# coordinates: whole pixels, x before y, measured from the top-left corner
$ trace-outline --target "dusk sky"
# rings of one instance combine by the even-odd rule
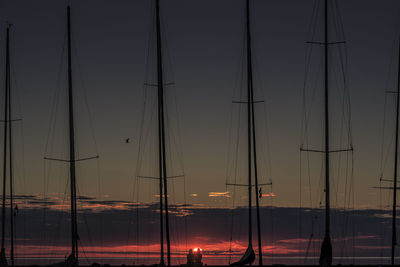
[[[153,205],[158,201],[157,184],[152,181],[137,182],[136,175],[157,175],[157,165],[152,165],[156,142],[155,131],[151,131],[151,119],[144,119],[150,130],[145,136],[147,150],[140,154],[140,132],[145,89],[151,97],[155,89],[144,84],[153,82],[154,71],[153,1],[145,0],[76,0],[71,2],[72,13],[74,85],[76,104],[77,151],[79,159],[99,154],[98,160],[79,163],[77,176],[81,206],[88,215],[88,224],[96,220],[89,216],[102,215],[103,224],[121,223],[115,236],[110,236],[111,227],[93,228],[95,239],[102,233],[109,246],[126,246],[129,241],[135,242],[135,229],[131,230],[128,240],[124,235],[135,221],[136,201],[143,203],[142,225],[158,216]],[[226,186],[233,151],[229,136],[236,130],[230,126],[234,100],[236,100],[243,63],[244,0],[161,0],[161,10],[164,47],[166,51],[166,83],[174,83],[165,89],[175,103],[178,111],[171,111],[171,131],[176,141],[169,152],[175,158],[170,162],[171,175],[185,175],[185,179],[175,178],[170,192],[176,220],[175,231],[186,215],[189,229],[198,229],[200,220],[214,220],[216,230],[229,224],[233,198],[243,202],[246,190],[238,190],[234,196],[232,188]],[[44,157],[65,158],[68,154],[66,124],[66,65],[65,42],[67,1],[41,0],[5,0],[0,2],[0,21],[11,21],[12,90],[15,94],[15,118],[23,118],[23,122],[15,122],[15,193],[25,200],[26,218],[42,217],[45,210],[66,224],[67,216],[61,211],[67,200],[67,165],[45,162]],[[256,98],[264,101],[256,111],[260,126],[257,135],[260,152],[260,175],[262,184],[273,180],[273,187],[263,187],[262,209],[265,220],[265,240],[271,240],[271,224],[277,229],[275,238],[281,255],[288,255],[290,248],[299,255],[298,246],[288,246],[290,242],[302,242],[302,250],[306,245],[310,227],[306,221],[299,236],[297,224],[292,228],[281,222],[288,220],[298,222],[297,212],[291,208],[299,207],[300,148],[302,129],[302,99],[307,42],[314,0],[252,0],[251,7]],[[379,191],[373,187],[379,186],[382,134],[386,90],[396,90],[397,54],[400,3],[395,0],[338,0],[347,43],[348,87],[350,91],[354,156],[354,208],[358,211],[352,222],[363,222],[371,227],[357,231],[359,245],[357,255],[366,256],[370,250],[378,257],[382,244],[378,222],[388,215],[377,210],[390,206],[390,192],[383,190],[381,205]],[[214,231],[204,230],[192,235],[188,245],[220,244],[220,250],[226,250],[229,233],[217,237]],[[305,200],[301,206],[317,208],[323,190],[317,176],[311,191],[315,199],[311,204]],[[33,245],[48,245],[41,236],[40,221],[28,227]],[[387,97],[387,151],[391,141],[393,101]],[[0,23],[0,70],[3,74],[5,23]],[[157,243],[156,224],[146,240],[151,246]],[[242,224],[235,244],[240,244],[245,229]],[[384,174],[391,180],[390,155]],[[340,197],[350,190],[337,187],[335,196]],[[307,200],[310,188],[303,184],[302,192]],[[68,246],[68,240],[59,235],[61,246]],[[175,245],[185,249],[182,235]],[[47,239],[65,226],[51,232],[49,226]],[[318,174],[322,164],[312,164]],[[237,208],[237,217],[243,216],[242,208]],[[389,245],[387,228],[383,240]],[[362,243],[369,237],[375,237],[375,241]],[[1,93],[1,114],[4,100]],[[268,221],[273,213],[275,222]],[[189,208],[181,207],[185,200]],[[204,234],[204,240],[195,239]],[[315,141],[320,146],[322,138]],[[243,170],[245,162],[239,161]]]

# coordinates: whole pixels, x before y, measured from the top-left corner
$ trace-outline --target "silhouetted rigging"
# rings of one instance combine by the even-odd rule
[[[6,45],[5,68],[5,78],[4,119],[3,124],[4,122],[3,162],[3,181],[2,204],[2,238],[1,242],[0,265],[1,267],[8,266],[5,249],[5,236],[6,228],[5,230],[6,218],[6,199],[7,171],[7,167],[9,168],[9,186],[10,232],[10,254],[11,266],[14,266],[14,233],[13,188],[13,157],[12,150],[13,146],[12,141],[12,123],[11,92],[10,65],[10,32],[11,24],[7,24],[6,35]],[[7,157],[9,158],[9,166],[7,166]],[[8,150],[6,149],[8,144]]]
[[[262,101],[254,101],[253,69],[252,48],[251,28],[250,5],[250,0],[246,0],[245,5],[245,17],[246,21],[245,23],[246,51],[245,55],[246,67],[246,77],[247,101],[234,101],[234,103],[241,104],[246,104],[247,108],[247,180],[247,184],[226,183],[230,186],[247,186],[248,192],[248,246],[246,252],[239,261],[231,264],[232,265],[240,265],[251,264],[255,259],[255,253],[253,249],[253,239],[252,210],[253,206],[252,202],[253,188],[254,187],[254,191],[256,206],[257,239],[258,243],[258,254],[259,266],[263,265],[261,230],[261,224],[259,204],[259,200],[262,196],[260,185],[270,185],[273,183],[259,184],[258,179],[257,156],[256,129],[254,104],[264,102]],[[254,186],[253,184],[253,175],[254,177]],[[253,167],[254,169],[254,175],[253,172]]]

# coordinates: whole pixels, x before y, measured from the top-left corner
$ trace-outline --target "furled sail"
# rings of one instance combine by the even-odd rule
[[[326,236],[324,239],[321,249],[321,252],[319,262],[320,266],[330,266],[332,263],[332,248],[331,241],[329,236]]]
[[[252,247],[253,246],[249,246],[246,251],[245,253],[239,261],[237,262],[232,263],[230,266],[244,266],[244,265],[253,263],[255,259],[255,253]]]
[[[5,250],[3,250],[5,249],[1,250],[0,257],[0,267],[7,267],[8,265],[7,260],[5,254]]]

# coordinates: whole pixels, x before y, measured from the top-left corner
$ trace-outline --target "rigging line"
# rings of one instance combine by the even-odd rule
[[[80,214],[81,219],[83,216],[83,220],[85,224],[87,232],[89,243],[93,246],[94,246],[94,243],[91,234],[89,226],[87,220],[86,214],[83,210],[82,205],[79,200],[79,197],[78,197],[77,200],[78,204],[78,208],[80,205],[81,210]],[[77,232],[78,237],[78,241],[80,244],[79,249],[83,252],[86,259],[88,262],[88,259],[85,252],[85,247],[84,247],[81,239],[78,233]],[[79,186],[77,184],[77,189],[78,195],[79,196],[81,195],[79,190]]]
[[[76,68],[81,85],[82,90],[78,90],[83,92],[83,98],[86,109],[88,113],[89,126],[91,134],[91,138],[92,138],[94,143],[96,155],[99,155],[98,151],[97,140],[96,140],[92,117],[92,113],[88,103],[87,91],[87,87],[84,82],[82,70],[82,66],[80,62],[78,54],[78,50],[75,44],[75,40],[72,40],[72,46],[76,56],[74,62],[76,66]]]
[[[387,165],[390,154],[391,151],[388,149],[386,153],[386,156],[384,162],[383,171],[386,167],[386,163]],[[392,147],[394,144],[395,133],[392,133],[392,138],[389,140],[391,140],[389,144],[388,143],[389,147]]]
[[[323,160],[321,157],[320,174],[319,183],[318,188],[323,188],[322,186],[323,177],[323,173],[324,167]],[[318,193],[319,195],[317,199],[319,199],[319,203],[317,205],[317,209],[321,209],[322,205],[322,197],[323,189],[322,190],[318,190]]]
[[[65,218],[65,214],[64,213],[60,213],[57,217],[57,227],[55,233],[56,237],[54,238],[50,241],[52,245],[51,246],[51,247],[55,247],[58,240],[60,240],[61,230],[62,223],[62,219]],[[68,180],[67,180],[64,187],[64,194],[62,194],[63,198],[61,202],[61,205],[64,206],[66,201],[67,195],[67,190],[69,182]],[[45,232],[47,228],[45,226],[44,228]],[[48,207],[48,209],[51,209],[51,207]],[[44,225],[47,225],[46,221]],[[44,205],[48,205],[47,203]],[[62,198],[58,199],[61,200],[61,199]]]
[[[185,173],[184,171],[183,154],[182,147],[182,142],[180,134],[179,114],[177,101],[177,97],[176,88],[172,87],[171,93],[173,97],[171,101],[174,103],[175,112],[176,120],[176,125],[177,131],[176,135],[172,131],[173,127],[171,127],[172,123],[167,121],[172,121],[169,117],[168,101],[165,101],[167,126],[169,128],[167,132],[168,138],[170,140],[172,139],[181,166],[182,172]],[[172,59],[170,55],[168,46],[168,42],[165,39],[164,43],[164,45],[166,50],[167,58],[171,61],[168,63],[172,64]],[[170,158],[172,158],[172,154],[171,141],[170,141],[169,145],[170,153]],[[173,72],[172,68],[168,69],[172,72]],[[170,168],[172,169],[172,161],[171,164]],[[178,138],[178,143],[176,139],[176,138]],[[170,75],[174,76],[173,73]],[[166,36],[163,38],[166,39]]]
[[[59,95],[61,88],[60,89],[62,67],[65,62],[63,61],[65,52],[67,35],[65,31],[64,38],[60,58],[57,79],[56,84],[57,84],[56,88],[58,88],[54,91],[52,105],[50,115],[51,113],[50,121],[47,133],[45,148],[45,156],[48,149],[49,143],[51,139],[51,146],[53,147],[55,133],[54,128],[56,112],[58,108],[58,103]],[[50,180],[50,173],[52,164],[51,163],[46,173],[46,160],[43,163],[43,169],[44,175],[43,177],[44,181],[43,196],[44,201],[47,197],[47,192]],[[46,215],[47,207],[43,211],[43,220],[42,239],[46,241],[46,234],[45,227]],[[53,149],[51,148],[51,152]]]
[[[352,212],[351,210],[353,217],[352,215],[353,221],[352,228],[353,250],[353,266],[355,263],[355,257],[356,239],[355,220],[354,222],[355,212],[355,196],[354,177],[354,151],[351,151],[351,188],[352,192],[351,196],[352,198]]]
[[[243,105],[239,105],[238,110],[238,125],[236,135],[236,141],[234,163],[234,183],[238,182],[237,181],[238,171],[238,163],[240,138],[241,112],[242,114]],[[234,219],[235,205],[236,187],[234,187],[233,190],[232,211],[231,216],[231,230],[230,234],[229,257],[229,262],[231,261],[232,253],[233,227],[234,229]],[[238,86],[240,96],[238,97],[242,100],[244,93],[244,89],[243,85],[244,79],[244,66],[243,62],[244,62],[245,47],[244,45],[242,46],[242,50],[241,63],[239,69],[241,70],[240,73],[240,81],[239,88]],[[245,42],[246,37],[244,29],[243,28],[243,45]]]
[[[88,266],[90,264],[89,259],[86,253],[85,248],[82,243],[80,239],[78,239],[79,245],[79,252],[83,253],[83,260],[84,258],[87,263]]]
[[[238,174],[239,146],[240,142],[241,116],[243,105],[239,105],[238,110],[238,125],[237,127],[236,138],[235,155],[233,165],[234,163],[234,183],[238,182],[237,181]],[[229,256],[228,260],[230,263],[232,256],[232,247],[233,235],[234,221],[234,217],[236,202],[235,203],[237,188],[234,186],[233,191],[232,207],[231,214],[231,220],[229,250]],[[240,81],[238,89],[240,94],[239,99],[242,99],[244,92],[243,88],[244,76],[244,71],[243,64],[240,64]],[[243,44],[242,48],[241,63],[245,62],[244,61],[244,57],[245,49]],[[245,32],[243,29],[243,43],[245,43]]]
[[[174,90],[173,97],[174,95],[173,101],[175,105],[176,121],[177,132],[176,137],[178,138],[178,142],[177,143],[175,138],[173,138],[175,147],[177,148],[177,151],[181,166],[182,172],[183,173],[185,173],[184,164],[183,159],[184,159],[183,155],[183,151],[182,140],[180,133],[180,123],[179,114],[180,114],[178,109],[177,96],[176,90]],[[186,251],[188,247],[187,234],[187,216],[184,216],[184,225],[185,241]],[[183,193],[183,199],[185,206],[186,204],[186,177],[184,177],[183,182],[183,188],[184,186]]]
[[[390,72],[393,68],[393,62],[394,56],[393,56],[395,52],[394,52],[397,38],[398,37],[394,38],[392,48],[392,53],[390,57],[390,61],[389,68],[387,76],[386,83],[385,91],[387,91],[388,86],[389,82]],[[383,173],[386,166],[390,150],[387,151],[386,159],[384,160],[384,164],[382,168],[381,173]],[[386,116],[386,107],[385,107],[384,112],[384,116]],[[394,141],[393,142],[394,138],[390,143],[390,147],[392,145]],[[397,21],[398,23],[399,19],[400,16],[397,16]],[[385,93],[385,104],[386,106],[386,97],[387,97]],[[384,135],[382,138],[382,143],[384,139]],[[397,11],[400,12],[400,9]],[[382,147],[383,150],[385,148],[383,147]],[[384,146],[384,142],[383,145]],[[385,128],[385,125],[384,126]],[[394,137],[394,134],[393,135]]]
[[[340,131],[339,143],[339,147],[343,146],[342,145],[343,139],[343,133],[344,123],[346,119],[345,114],[344,104],[346,95],[345,94],[341,95],[341,90],[339,90],[339,84],[338,86],[338,94],[340,99],[341,97],[342,101],[342,106],[341,113],[342,113],[339,133]],[[335,205],[338,205],[339,200],[338,199],[338,192],[340,184],[340,180],[341,174],[340,176],[341,164],[341,160],[342,156],[339,152],[338,158],[337,177],[338,181],[335,190],[335,195],[336,199],[335,200]],[[346,186],[345,188],[345,198],[346,196]],[[346,197],[344,203],[345,206],[346,201]],[[336,74],[332,76],[336,77]],[[337,82],[338,82],[336,78],[335,80]],[[347,175],[346,177],[346,182],[347,180]]]
[[[307,102],[306,94],[307,84],[309,72],[311,68],[311,58],[313,49],[313,45],[307,47],[306,55],[304,76],[303,83],[303,99],[302,104],[303,114],[301,130],[301,147],[305,140],[308,147],[308,125]],[[308,39],[313,40],[315,35],[316,29],[317,10],[318,10],[319,1],[314,1],[311,23],[309,27],[310,31]],[[310,204],[312,208],[311,174],[309,152],[305,155],[307,156],[307,162],[309,186],[309,190]],[[312,94],[311,104],[313,103],[313,99],[315,95],[316,88],[315,86]],[[299,220],[301,225],[301,208],[299,210]],[[303,235],[301,231],[301,226],[299,228],[299,236]],[[300,165],[300,184],[301,182],[301,178],[302,174]],[[300,188],[300,194],[299,192],[300,201],[301,203],[301,186]],[[302,156],[300,151],[300,153],[300,163]],[[319,63],[322,64],[322,59]],[[311,105],[310,110],[313,109]],[[300,248],[300,241],[299,246]]]
[[[145,112],[147,104],[147,88],[144,84],[142,88],[143,99],[141,115],[139,136],[138,149],[136,163],[135,177],[139,175],[141,168],[143,143],[143,139],[145,116]],[[136,203],[137,201],[136,210],[136,243],[138,249],[139,247],[140,224],[139,215],[140,211],[139,207],[140,193],[139,186],[140,188],[140,179],[134,178],[134,185],[136,182]],[[145,67],[145,74],[144,76],[147,81],[149,74],[150,50],[150,46],[153,35],[149,33],[147,43]],[[155,12],[148,12],[149,20],[150,21],[149,26],[148,32],[150,33],[155,26],[154,24],[155,20]],[[130,227],[132,220],[133,215],[131,215],[129,219],[128,225],[128,229],[130,232]],[[134,199],[135,191],[135,186],[132,189],[132,199]],[[139,254],[136,254],[136,265],[139,260]],[[150,5],[150,10],[154,10],[152,1]],[[128,235],[127,244],[129,244],[130,235]]]
[[[384,117],[382,133],[381,154],[380,166],[381,176],[383,175],[388,158],[389,154],[389,150],[388,149],[385,161],[383,156],[384,152],[384,143],[386,119],[387,101],[387,96],[385,93],[384,110]],[[393,70],[394,55],[395,51],[396,41],[398,35],[396,33],[396,38],[393,39],[389,67],[387,73],[387,75],[385,87],[385,91],[387,91],[389,84],[391,73],[392,68]],[[398,15],[396,17],[396,21],[395,25],[398,25],[399,19],[399,15],[400,9],[397,10]],[[390,145],[390,147],[393,141],[393,139]]]
[[[102,185],[101,187],[102,182],[100,174],[100,166],[99,159],[97,159],[96,162],[96,166],[98,186],[98,198],[101,202],[103,200],[102,191]],[[101,245],[100,251],[103,255],[104,237],[104,233],[103,235],[104,227],[104,220],[103,216],[101,216],[100,221],[100,247]]]
[[[337,163],[338,173],[336,179],[335,178],[334,171],[333,173],[334,166],[332,166],[332,170],[331,177],[332,187],[334,191],[334,195],[335,197],[333,206],[336,207],[338,206],[338,192],[340,184],[340,177],[339,172],[340,174],[341,160],[341,153],[338,153],[338,165]],[[336,83],[337,81],[336,75],[334,68],[330,68],[330,69],[332,73],[331,78],[331,82],[333,79]],[[342,127],[339,131],[339,147],[341,147],[342,143]],[[343,125],[343,121],[341,118],[341,128]],[[335,86],[331,86],[332,89]],[[336,220],[336,217],[334,217],[334,220]],[[339,94],[340,94],[339,90],[338,89]],[[339,98],[341,98],[340,95],[339,96]],[[332,157],[332,161],[333,163],[333,159]]]
[[[245,43],[246,37],[244,29],[245,25],[242,25],[243,29],[242,30],[243,35],[242,38],[242,46],[241,53],[239,59],[237,71],[234,88],[237,88],[239,94],[238,96],[240,100],[242,100],[243,94],[242,88],[244,80],[244,70],[243,66],[244,62],[245,49],[244,45]],[[229,135],[229,143],[234,137],[234,135],[232,135],[233,130],[233,118],[234,110],[236,106],[232,105],[231,106],[231,123],[228,135]],[[240,117],[242,105],[239,105],[238,114],[239,124],[240,126]],[[232,100],[233,99],[237,98],[235,90],[233,90],[232,96]],[[228,153],[227,157],[229,160],[230,154],[230,146],[228,146]],[[236,166],[237,162],[237,157],[235,163],[235,158],[233,162],[232,161],[233,166]],[[236,138],[238,138],[240,130],[238,129]],[[228,170],[232,167],[228,165]],[[238,151],[236,155],[234,156],[238,157]],[[228,178],[230,175],[226,177]]]
[[[140,180],[137,178],[141,171],[142,161],[142,152],[144,144],[143,144],[145,136],[145,130],[146,108],[148,104],[148,93],[147,87],[143,84],[142,90],[143,98],[141,116],[139,128],[138,152],[137,153],[136,168],[134,182],[136,182],[136,189],[137,191],[136,202],[139,203],[140,198],[140,189],[139,191],[140,184]],[[149,34],[148,40],[148,44],[146,57],[145,76],[147,78],[149,71],[150,49],[151,35]],[[139,204],[136,207],[136,238],[137,246],[139,243],[140,226],[139,219]],[[130,226],[132,222],[132,215],[129,220],[128,225],[128,231],[130,231]],[[132,195],[132,199],[134,199],[135,190],[133,186]],[[129,239],[130,235],[128,233],[127,246],[129,243]],[[153,14],[153,19],[150,21],[154,21],[155,13],[151,13]],[[151,27],[154,27],[154,22],[152,23]],[[139,259],[137,254],[137,262]]]
[[[316,32],[316,28],[318,16],[317,17],[318,13],[317,14],[318,9],[319,1],[314,1],[314,8],[313,12],[314,12],[311,22],[312,23],[310,26],[311,30],[311,37],[310,35],[311,40],[314,40],[314,37]],[[303,87],[304,91],[306,88],[308,73],[310,69],[312,51],[314,46],[310,45],[312,46],[308,46],[308,60],[307,57],[307,52],[306,55],[306,61],[305,74]],[[303,105],[305,106],[303,106],[305,113],[305,120],[306,130],[308,127],[307,110],[304,101]],[[322,57],[320,60],[321,67],[323,63]],[[317,82],[319,76],[316,76],[315,82]],[[319,72],[323,68],[318,68]],[[312,29],[311,25],[315,26]],[[312,108],[313,107],[310,107],[310,112]],[[316,87],[313,89],[316,90]],[[313,102],[314,101],[310,102],[313,103]]]
[[[317,26],[316,20],[317,18],[316,13],[318,9],[319,1],[315,0],[314,3],[309,27],[309,32],[307,38],[307,39],[314,40],[314,38],[316,30],[316,24]],[[306,45],[305,62],[305,69],[303,83],[303,88],[307,87],[306,86],[307,81],[308,73],[313,46],[312,45],[308,45],[307,47]]]
[[[273,180],[273,178],[272,173],[273,175],[272,167],[272,163],[270,139],[268,121],[268,116],[265,116],[264,125],[265,123],[266,137],[267,154],[268,168],[268,175],[271,180]],[[262,105],[264,106],[264,114],[267,114],[266,105]]]
[[[166,136],[165,141],[166,139],[166,153],[168,154],[167,158],[170,160],[167,162],[168,168],[168,169],[172,174],[174,171],[173,164],[172,162],[171,135],[169,112],[168,103],[167,98],[164,103],[165,107],[165,120]],[[180,240],[177,232],[172,226],[177,225],[175,216],[171,216],[170,219],[171,225],[170,223],[171,239],[171,244],[175,242],[179,244]],[[176,206],[175,185],[175,179],[172,179],[172,184],[167,182],[167,184],[168,188],[172,188],[171,196],[172,200],[172,203],[169,202],[169,206],[173,209],[177,210]],[[168,186],[169,183],[170,186]]]
[[[344,88],[343,90],[347,97],[348,127],[348,132],[350,143],[351,141],[352,132],[351,127],[351,106],[350,95],[350,91],[347,84],[348,84],[348,75],[347,71],[348,67],[348,57],[347,46],[345,43],[343,46],[339,46],[338,49],[340,55],[339,58],[342,68],[341,67],[343,78],[343,84]],[[339,7],[337,1],[334,1],[335,6],[337,11],[338,21],[340,29],[337,29],[337,31],[341,31],[343,41],[345,38],[344,29],[343,27],[342,20]],[[343,49],[344,51],[341,50]]]
[[[311,119],[310,115],[312,114],[313,107],[315,103],[315,101],[317,90],[317,85],[319,80],[318,76],[319,77],[322,71],[323,61],[321,56],[319,63],[319,65],[317,73],[315,77],[314,84],[310,89],[311,90],[311,94],[310,107],[308,112],[306,106],[305,108],[306,102],[305,100],[304,103],[304,119],[303,124],[304,122],[304,126],[303,128],[305,132],[304,135],[304,139],[306,140],[302,140],[303,144],[305,141],[308,145],[308,133],[309,123]],[[306,95],[307,87],[304,87],[303,90],[303,94],[306,99]]]
[[[383,177],[384,167],[383,168],[384,152],[385,148],[384,144],[385,136],[386,120],[387,106],[387,94],[385,94],[384,97],[383,116],[382,134],[381,138],[380,157],[380,177]]]
[[[308,35],[310,36],[307,36],[312,38],[309,40],[314,40],[315,35],[317,26],[318,25],[317,21],[318,17],[318,12],[320,4],[320,1],[316,0],[314,0],[313,9],[312,11],[310,23],[308,27],[309,31]]]
[[[313,206],[312,193],[311,172],[311,167],[310,152],[307,151],[306,153],[307,159],[307,168],[308,178],[309,194],[310,204],[311,208]],[[309,142],[308,139],[308,120],[307,118],[305,124],[306,125],[304,128],[306,139],[305,137],[306,143],[307,146]],[[312,92],[313,92],[312,95],[311,103],[314,103],[314,99],[316,94],[316,86],[314,86]],[[320,60],[320,65],[319,72],[322,68],[321,69],[322,64],[322,60]],[[303,94],[303,98],[305,99],[306,97],[304,93]],[[305,105],[305,100],[304,103],[304,110],[306,110]],[[306,87],[304,87],[303,92],[306,90]],[[310,111],[311,113],[312,108],[311,106]],[[317,80],[317,78],[315,81],[316,84]]]
[[[63,71],[63,66],[65,63],[64,59],[64,55],[66,50],[67,33],[65,31],[64,35],[64,39],[59,64],[57,78],[56,85],[56,89],[54,93],[50,115],[51,115],[50,120],[49,128],[48,128],[46,141],[45,148],[45,154],[48,150],[48,148],[50,140],[54,141],[54,130],[57,110],[58,110],[59,99],[59,95],[61,91],[61,79],[62,75],[61,74]]]
[[[306,102],[306,97],[307,79],[311,64],[311,58],[313,47],[314,46],[308,46],[305,63],[306,61],[305,69],[303,89],[303,107],[304,115],[303,119],[302,128],[305,131],[301,131],[303,135],[305,136],[300,139],[304,140],[303,138],[308,135],[307,132],[308,124]],[[310,31],[312,32],[310,37],[312,41],[314,38],[316,28],[316,24],[315,22],[317,18],[316,13],[318,9],[318,7],[319,1],[314,1],[314,6],[313,13],[314,23],[311,19]],[[307,160],[309,183],[310,200],[310,204],[312,205],[312,201],[311,180],[311,176],[310,165],[309,154],[307,151]],[[314,87],[313,94],[314,95],[315,95],[316,87]],[[322,64],[322,60],[321,59],[320,64]],[[315,27],[311,27],[312,24]],[[311,103],[313,102],[312,100]],[[308,140],[307,143],[308,145]]]
[[[302,155],[301,151],[297,152],[299,153],[299,203],[298,222],[298,226],[299,224],[298,231],[298,240],[299,238],[298,247],[299,251],[301,251],[301,242],[300,242],[302,235]],[[299,262],[300,264],[300,261]]]
[[[174,137],[174,144],[177,148],[177,153],[178,153],[181,164],[182,173],[185,173],[183,158],[182,141],[180,133],[180,123],[178,107],[176,89],[174,94],[174,100],[176,116],[176,122],[178,143],[176,143],[176,139]],[[187,216],[185,216],[184,221],[184,225],[185,239],[186,251],[188,247],[187,238]],[[185,206],[186,204],[186,177],[184,177],[183,182],[183,199]]]
[[[307,80],[308,74],[310,70],[311,61],[311,57],[313,48],[312,44],[311,46],[306,46],[305,63],[305,68],[303,82],[303,104],[304,116],[302,125],[301,134],[304,136],[301,136],[301,144],[302,144],[306,134],[306,132],[303,132],[303,124],[304,122],[304,127],[307,127],[307,112],[306,103],[305,92],[307,85]],[[316,28],[316,24],[313,20],[313,17],[315,21],[316,20],[316,16],[315,14],[317,6],[318,1],[314,1],[311,23],[309,27],[310,31],[309,35],[310,35],[311,40],[313,40],[315,33]]]
[[[310,72],[311,64],[311,54],[312,46],[311,48],[308,57],[306,60],[305,70],[303,86],[303,101],[302,106],[304,114],[303,113],[302,122],[302,128],[301,133],[302,133],[301,140],[301,144],[303,143],[305,138],[306,138],[308,123],[308,114],[306,104],[306,94],[308,75],[309,70]],[[311,103],[313,103],[313,97],[311,100]],[[312,92],[315,92],[315,87],[313,91],[312,89]],[[310,108],[311,111],[312,107],[312,105]],[[303,133],[303,130],[304,131],[306,132]],[[314,95],[314,94],[315,93],[311,94]]]
[[[307,87],[308,74],[310,70],[311,62],[311,58],[314,45],[308,45],[307,47],[306,45],[305,63],[305,67],[303,83],[303,89],[304,91]],[[316,28],[317,22],[316,24],[317,17],[317,13],[319,2],[320,1],[315,0],[314,2],[312,14],[310,23],[309,27],[310,31],[309,34],[308,39],[313,40],[316,32]],[[305,115],[306,113],[307,115],[305,102],[303,104],[303,109],[304,107]],[[304,100],[305,101],[305,97]]]
[[[229,127],[227,135],[228,136],[227,153],[226,157],[227,161],[226,170],[226,183],[228,183],[228,177],[231,177],[230,172],[230,171],[233,165],[234,167],[234,162],[231,163],[231,143],[234,136],[232,133],[233,131],[233,123],[234,111],[236,107],[237,106],[231,105],[230,106],[230,118]],[[240,84],[242,83],[243,77],[242,79],[243,73],[242,67],[238,67],[236,71],[237,71],[236,75],[235,76],[236,78],[234,82],[234,88],[240,88],[239,81],[240,79]],[[243,62],[243,57],[244,49],[242,49],[242,53],[241,53],[239,58],[239,62],[236,66],[241,66],[241,62]],[[232,90],[232,99],[236,99],[235,91],[236,90]],[[243,38],[242,42],[244,42],[244,40],[245,36],[243,34]],[[241,99],[240,96],[239,99]]]
[[[263,120],[265,132],[265,138],[257,138],[257,142],[261,142],[261,145],[257,146],[266,148],[266,152],[265,154],[264,149],[260,149],[260,151],[262,162],[264,162],[267,164],[260,164],[261,166],[258,165],[258,168],[266,168],[259,172],[262,173],[268,172],[268,175],[272,180],[272,171],[271,154],[269,132],[268,121],[268,117],[267,106],[266,102],[263,102]],[[260,89],[254,92],[260,93],[260,99],[267,99],[267,97],[262,89],[264,88],[263,83],[262,76],[259,69],[255,67],[259,65],[258,59],[256,55],[256,51],[253,51],[253,62],[255,75],[254,76],[257,80]],[[261,133],[256,133],[258,137]],[[262,176],[260,180],[262,182]],[[254,99],[252,102],[255,103]]]
[[[343,46],[338,46],[338,50],[340,55],[339,59],[342,67],[342,71],[344,88],[344,92],[347,93],[348,100],[349,116],[349,121],[351,120],[351,109],[350,92],[348,88],[348,72],[347,74],[349,62],[348,61],[348,56],[347,46],[345,42]],[[341,39],[346,40],[345,36],[344,27],[342,21],[342,17],[339,6],[337,1],[334,1],[335,6],[336,8],[338,20],[338,27],[337,31],[342,34],[342,35]],[[351,126],[350,121],[349,124],[349,129],[351,132]]]
[[[26,195],[26,189],[25,156],[24,158],[25,152],[24,135],[23,126],[23,121],[21,121],[20,131],[21,137],[21,162],[20,167],[21,171],[20,175],[22,180],[23,194]],[[23,113],[22,111],[21,100],[21,99],[18,88],[20,88],[19,87],[17,83],[16,72],[13,64],[10,65],[12,75],[14,88],[13,92],[15,93],[15,96],[20,116],[21,118]],[[25,240],[26,236],[26,214],[22,212],[23,226],[23,234],[22,236]],[[27,203],[27,199],[25,199],[21,201],[25,207]],[[13,50],[9,52],[11,52],[11,56],[13,56]],[[16,229],[16,221],[15,219],[15,224],[14,229]],[[14,242],[18,241],[17,240],[16,237]],[[26,264],[25,260],[24,259],[24,264]],[[15,242],[15,246],[17,247],[17,245]]]
[[[273,196],[270,197],[271,213],[270,211],[271,226],[271,238],[272,242],[271,242],[273,247],[275,247],[276,242],[275,244],[274,225],[274,217],[275,219],[274,212],[274,198]],[[275,254],[273,249],[271,252],[271,263],[273,266],[274,262],[274,256]],[[273,187],[273,183],[271,183],[270,186],[271,192],[274,192]]]

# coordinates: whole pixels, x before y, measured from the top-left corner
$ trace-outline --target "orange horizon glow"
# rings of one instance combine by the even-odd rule
[[[150,245],[140,245],[90,246],[82,246],[82,256],[92,258],[114,258],[129,257],[129,256],[137,258],[159,258],[160,244],[152,244]],[[225,257],[229,255],[241,255],[247,248],[247,242],[234,242],[224,241],[219,243],[207,244],[208,243],[192,245],[171,245],[171,249],[173,257],[185,257],[189,250],[189,248],[193,248],[193,252],[202,251],[204,255],[215,257]],[[25,257],[46,258],[62,258],[68,256],[70,252],[70,246],[51,246],[29,245],[18,245],[15,249],[16,256],[21,258]],[[282,255],[290,253],[297,253],[300,251],[292,246],[291,242],[284,243],[280,245],[270,246],[263,246],[263,250],[267,253],[281,254]]]

